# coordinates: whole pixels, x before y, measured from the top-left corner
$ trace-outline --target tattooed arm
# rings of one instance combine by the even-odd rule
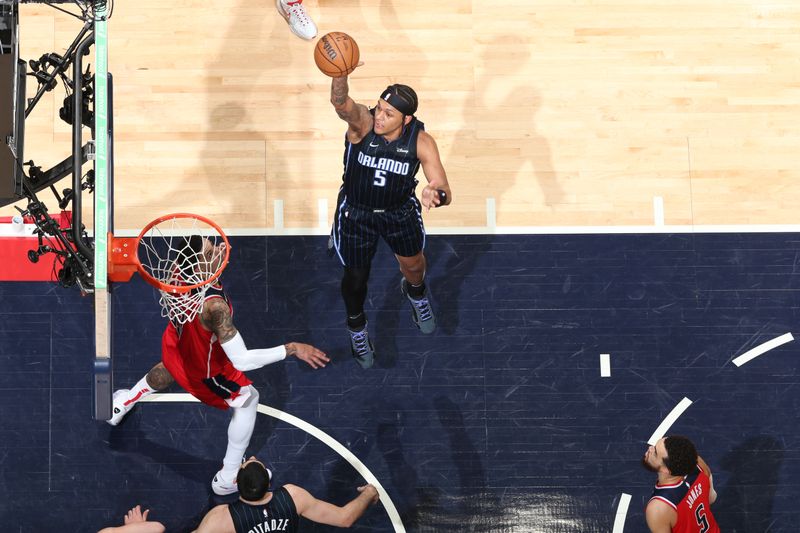
[[[208,299],[204,304],[203,309],[200,317],[202,325],[216,335],[220,343],[224,343],[233,338],[238,332],[233,323],[229,305],[221,298]]]
[[[350,142],[357,143],[367,135],[373,126],[373,118],[366,106],[356,103],[349,95],[348,77],[340,77],[332,78],[331,87],[331,101],[339,117],[348,123],[347,137]]]
[[[224,300],[216,298],[205,302],[201,318],[202,324],[216,335],[223,349],[234,367],[243,372],[260,368],[284,359],[287,355],[292,356],[304,361],[314,368],[324,367],[329,360],[325,354],[313,346],[301,343],[291,342],[273,348],[248,350],[241,336],[233,324],[229,306]]]

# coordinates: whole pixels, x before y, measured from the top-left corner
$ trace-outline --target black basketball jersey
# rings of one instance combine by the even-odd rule
[[[413,196],[417,183],[415,177],[421,163],[417,157],[417,139],[420,131],[424,131],[424,124],[413,116],[411,121],[404,128],[399,138],[389,142],[372,130],[357,144],[351,144],[345,136],[343,187],[348,202],[364,207],[378,209],[390,209],[400,207]],[[369,111],[374,115],[374,109]]]
[[[299,520],[293,500],[288,492],[283,486],[273,492],[273,496],[266,505],[250,505],[239,500],[229,505],[229,511],[234,524],[236,533],[261,533],[284,532],[297,533],[299,524]]]

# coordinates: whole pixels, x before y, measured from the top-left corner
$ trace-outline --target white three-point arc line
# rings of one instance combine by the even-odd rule
[[[739,367],[744,364],[770,350],[789,342],[795,340],[790,332],[785,334],[764,343],[748,351],[732,360],[733,364]]]
[[[257,410],[261,413],[283,421],[304,431],[321,441],[341,456],[368,482],[376,487],[380,495],[380,500],[387,512],[395,532],[400,533],[405,533],[406,531],[398,512],[388,494],[377,479],[361,461],[344,446],[332,437],[318,428],[290,414],[259,403]],[[142,399],[142,401],[163,402],[200,402],[188,393],[170,393],[168,394],[154,394]]]

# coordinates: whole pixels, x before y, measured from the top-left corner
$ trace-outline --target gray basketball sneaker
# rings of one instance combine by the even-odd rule
[[[426,296],[420,299],[413,299],[408,293],[406,286],[407,281],[403,278],[401,281],[401,292],[410,302],[412,309],[412,317],[414,322],[423,334],[430,334],[436,329],[436,320],[429,300]]]
[[[362,331],[353,331],[348,328],[350,335],[352,355],[363,369],[368,369],[373,365],[375,355],[373,346],[369,338],[366,325]]]

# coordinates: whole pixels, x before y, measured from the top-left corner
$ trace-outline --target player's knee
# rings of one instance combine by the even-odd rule
[[[345,267],[341,286],[342,292],[345,296],[362,292],[366,290],[369,277],[369,269]]]
[[[422,255],[419,255],[414,258],[409,260],[405,260],[401,262],[401,270],[404,274],[408,274],[420,276],[424,274],[426,265],[425,266],[425,261]]]
[[[257,403],[258,403],[260,397],[258,391],[253,385],[249,385],[250,391],[250,401]]]

